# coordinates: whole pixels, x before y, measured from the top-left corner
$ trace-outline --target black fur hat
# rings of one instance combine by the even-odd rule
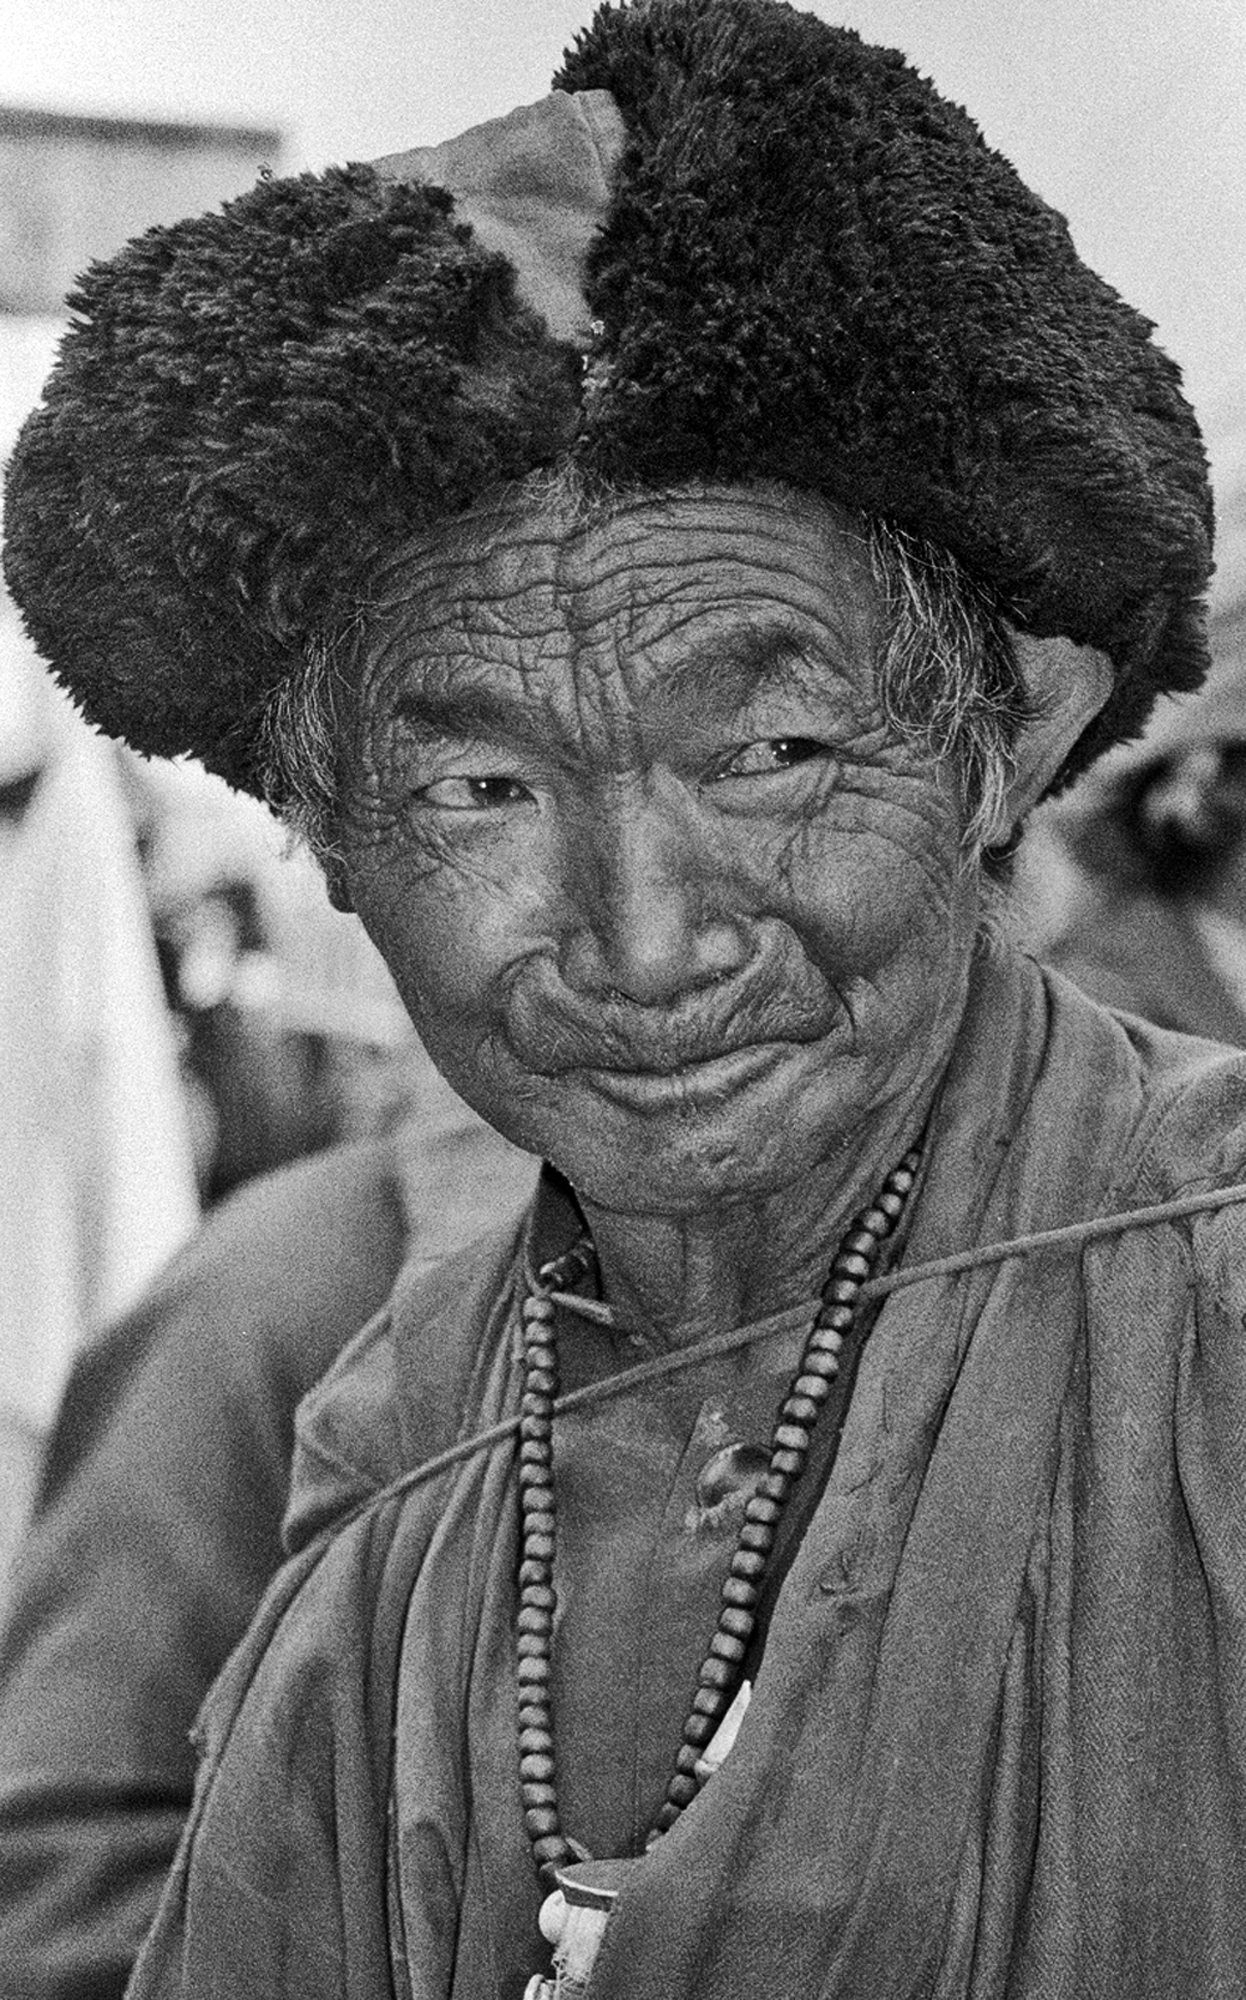
[[[1098,646],[1116,666],[1115,693],[1065,764],[1066,779],[1107,744],[1139,729],[1158,691],[1196,686],[1206,666],[1200,599],[1210,568],[1211,506],[1201,442],[1175,367],[1150,341],[1150,326],[1078,260],[1064,223],[902,57],[772,0],[643,0],[601,8],[554,81],[561,90],[611,92],[628,136],[586,280],[597,332],[587,368],[520,301],[506,259],[479,246],[439,189],[388,184],[366,167],[264,183],[219,214],[150,233],[86,276],[71,302],[78,319],[8,473],[6,574],[36,643],[94,721],[151,753],[190,750],[243,789],[258,789],[258,713],[373,552],[471,503],[486,487],[565,454],[626,483],[782,479],[891,520],[951,550],[1021,629]]]

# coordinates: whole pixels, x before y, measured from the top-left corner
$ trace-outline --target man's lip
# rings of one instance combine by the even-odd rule
[[[582,1072],[601,1094],[641,1104],[681,1103],[725,1094],[755,1079],[790,1045],[775,1040],[742,1045],[674,1068],[628,1068],[585,1065]]]

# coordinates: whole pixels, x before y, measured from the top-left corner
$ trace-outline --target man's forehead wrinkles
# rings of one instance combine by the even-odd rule
[[[559,595],[590,598],[602,592],[637,592],[645,594],[713,590],[747,594],[779,579],[809,589],[812,580],[831,580],[837,569],[834,550],[796,549],[781,541],[738,535],[712,540],[681,530],[658,537],[637,537],[629,543],[598,540],[585,549],[570,548],[558,574]]]
[[[527,571],[552,577],[566,532],[554,517],[510,509],[495,515],[466,519],[427,540],[406,545],[379,568],[370,593],[375,609],[404,603],[413,592],[446,587],[455,576],[470,576],[473,588],[490,578],[497,566],[521,554]]]
[[[859,577],[844,577],[830,561],[820,571],[800,565],[734,560],[711,564],[675,556],[631,564],[620,557],[560,589],[560,599],[569,628],[582,635],[596,624],[626,618],[629,628],[641,632],[651,625],[678,634],[686,622],[734,615],[797,614],[847,641],[873,624],[874,603]]]

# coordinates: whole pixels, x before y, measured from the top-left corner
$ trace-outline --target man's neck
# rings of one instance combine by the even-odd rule
[[[869,1205],[888,1174],[920,1134],[929,1108],[929,1095],[923,1105],[907,1104],[885,1120],[866,1151],[855,1134],[851,1147],[813,1164],[797,1181],[777,1191],[741,1197],[712,1210],[688,1214],[624,1214],[579,1197],[597,1252],[604,1297],[620,1324],[645,1332],[660,1346],[672,1347],[753,1323],[822,1293],[837,1246],[855,1213]]]

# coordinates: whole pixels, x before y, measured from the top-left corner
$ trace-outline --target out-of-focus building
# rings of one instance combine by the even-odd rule
[[[90,260],[107,257],[140,230],[210,208],[253,183],[262,167],[276,164],[281,136],[272,129],[119,119],[0,106],[0,313],[62,321],[66,294]]]

